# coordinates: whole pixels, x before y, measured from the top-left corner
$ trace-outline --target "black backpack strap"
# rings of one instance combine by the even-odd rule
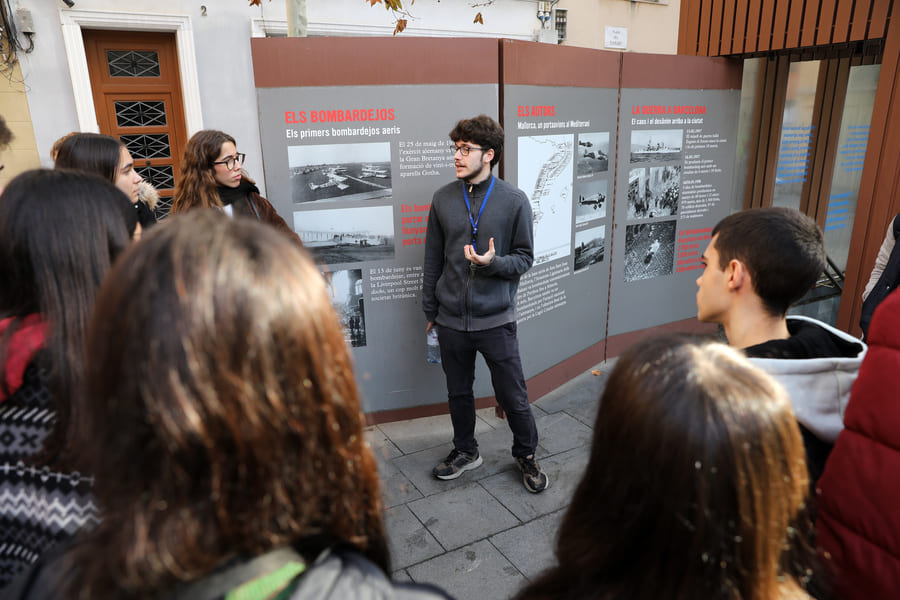
[[[893,231],[894,239],[897,240],[900,236],[900,212],[895,217],[893,221]]]

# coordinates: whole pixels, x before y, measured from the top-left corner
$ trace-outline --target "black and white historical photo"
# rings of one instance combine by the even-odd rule
[[[605,254],[605,226],[600,226],[575,232],[574,263],[574,272],[580,271],[588,267],[589,265],[603,261]]]
[[[627,282],[669,275],[673,272],[676,225],[675,219],[661,222],[642,223],[626,226],[624,266],[624,278]]]
[[[649,216],[677,216],[679,204],[681,165],[675,166],[649,167],[648,196],[649,205],[648,210]]]
[[[363,277],[361,268],[326,272],[325,276],[331,300],[343,328],[346,342],[353,347],[366,346],[366,328],[363,289]]]
[[[643,209],[646,202],[647,190],[647,172],[646,168],[629,169],[627,200],[627,219],[631,220],[648,217]]]
[[[392,182],[390,144],[386,142],[372,143],[362,143],[290,146],[288,152],[292,199],[294,203],[352,199],[361,200],[392,197]]]
[[[589,132],[576,135],[576,177],[581,178],[608,171],[609,132]]]
[[[306,248],[313,256],[318,263],[333,264],[394,259],[394,247],[393,206],[375,206],[337,209],[293,211],[294,228]]]
[[[636,169],[632,169],[629,174],[628,209],[628,219],[648,219],[667,216],[677,216],[679,204],[681,166],[667,166]]]
[[[605,217],[607,213],[607,187],[608,183],[605,179],[601,180],[578,182],[575,187],[574,201],[575,223],[577,225]]]
[[[645,162],[661,162],[681,160],[682,156],[683,129],[672,129],[670,130],[637,130],[631,132],[630,163]]]

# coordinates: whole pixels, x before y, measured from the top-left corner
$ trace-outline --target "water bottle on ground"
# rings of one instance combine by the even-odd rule
[[[437,364],[441,363],[440,347],[439,347],[437,326],[433,325],[430,330],[426,334],[426,360],[428,363]]]

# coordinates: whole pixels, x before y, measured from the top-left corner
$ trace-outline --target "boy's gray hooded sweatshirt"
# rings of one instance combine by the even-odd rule
[[[476,266],[465,258],[464,246],[473,242],[473,229],[464,197],[462,179],[438,188],[433,197],[427,224],[423,281],[423,309],[428,320],[457,331],[478,331],[493,328],[515,321],[515,297],[520,276],[529,270],[533,263],[533,227],[531,206],[525,193],[502,180],[492,176],[474,186],[467,196],[478,224],[476,250],[479,255],[488,251],[490,238],[494,239],[495,257],[487,266]],[[478,213],[492,180],[494,185],[479,219]]]

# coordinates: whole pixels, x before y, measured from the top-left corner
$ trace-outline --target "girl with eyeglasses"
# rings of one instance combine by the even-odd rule
[[[232,217],[240,216],[249,217],[272,226],[289,234],[300,245],[299,238],[266,198],[262,196],[254,181],[243,171],[245,153],[237,153],[235,138],[219,130],[202,130],[193,135],[187,143],[181,163],[181,178],[177,185],[171,213],[178,214],[197,207],[206,208],[216,208]]]

